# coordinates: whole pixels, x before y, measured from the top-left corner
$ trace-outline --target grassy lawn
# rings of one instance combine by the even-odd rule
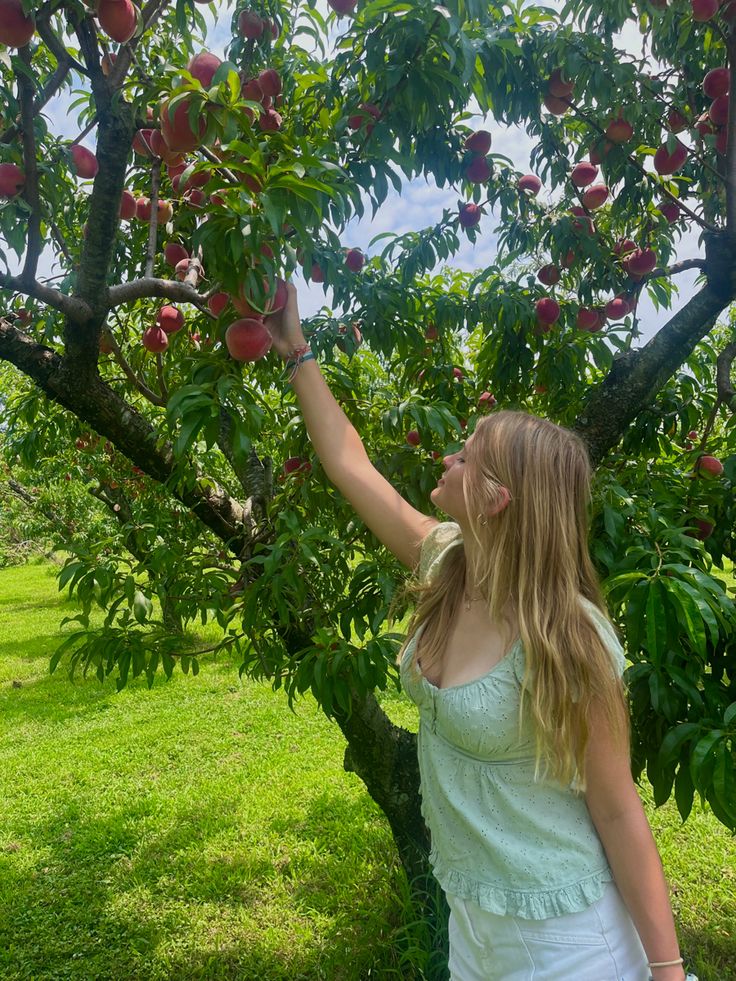
[[[171,681],[158,680],[150,692],[139,679],[118,695],[113,681],[67,680],[64,664],[50,677],[47,662],[60,636],[59,620],[73,608],[57,591],[53,566],[47,564],[0,570],[0,979],[241,979],[245,981],[359,981],[419,978],[408,963],[404,881],[387,821],[356,776],[342,770],[344,741],[340,731],[323,717],[310,693],[290,713],[283,695],[248,680],[240,681],[233,660],[205,658],[198,678],[176,673]],[[645,787],[643,793],[671,885],[682,945],[700,981],[736,981],[736,842],[711,815],[697,811],[683,827],[673,805],[652,810]],[[405,695],[378,693],[392,720],[416,731],[417,712]]]

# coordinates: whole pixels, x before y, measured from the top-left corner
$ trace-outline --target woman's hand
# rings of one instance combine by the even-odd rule
[[[273,347],[282,358],[286,359],[293,349],[306,343],[301,326],[297,302],[297,294],[296,287],[289,281],[287,287],[288,300],[285,307],[280,311],[265,318],[265,325],[273,339]]]

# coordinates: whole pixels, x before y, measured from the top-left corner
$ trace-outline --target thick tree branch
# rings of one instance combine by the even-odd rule
[[[196,471],[184,478],[169,444],[162,444],[159,433],[143,415],[117,395],[97,374],[81,377],[73,361],[32,340],[29,336],[0,319],[0,359],[9,361],[31,378],[48,397],[65,408],[115,445],[117,449],[152,478],[162,484],[225,543],[239,553],[247,547],[247,538],[243,525],[243,507],[211,479],[198,483]]]
[[[716,381],[718,398],[721,403],[726,405],[735,412],[736,410],[736,391],[731,383],[730,374],[733,361],[736,356],[736,341],[728,344],[719,355],[717,359],[717,364]]]
[[[61,39],[57,37],[50,25],[50,17],[42,17],[36,19],[36,28],[37,32],[47,47],[57,59],[57,72],[62,65],[66,65],[65,75],[71,67],[84,76],[89,77],[89,72],[86,67],[71,55],[64,45]]]
[[[729,98],[727,128],[728,133],[725,160],[726,209],[726,228],[730,235],[736,238],[736,99]],[[736,73],[736,34],[731,25],[726,42],[729,66],[732,84]]]
[[[690,259],[677,262],[659,271],[659,275],[670,276],[676,275],[685,271],[692,269],[706,270],[706,260],[702,259]]]
[[[201,309],[206,310],[206,297],[201,295],[189,283],[155,278],[144,278],[108,288],[108,304],[110,309],[138,299],[152,297],[167,298],[175,301],[191,303]]]
[[[19,277],[14,277],[0,272],[0,289],[6,289],[32,297],[61,312],[70,318],[83,319],[91,316],[91,311],[88,305],[81,299],[69,296],[35,281],[29,283],[25,282]]]
[[[26,258],[20,278],[22,282],[29,283],[35,280],[39,257],[42,249],[41,232],[41,208],[39,192],[33,107],[34,99],[34,85],[32,79],[30,46],[26,45],[19,52],[19,58],[26,71],[19,71],[17,77],[21,110],[21,120],[24,163],[26,180],[23,194],[31,209],[26,244]]]
[[[701,290],[661,328],[651,341],[638,351],[614,356],[614,363],[607,377],[592,391],[572,428],[580,434],[586,442],[594,467],[599,464],[607,452],[615,447],[626,429],[641,411],[642,406],[651,403],[665,383],[690,355],[699,341],[711,330],[718,316],[729,303],[722,295],[708,285]]]

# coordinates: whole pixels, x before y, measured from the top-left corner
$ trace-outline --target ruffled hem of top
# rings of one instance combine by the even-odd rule
[[[569,885],[553,889],[536,891],[532,893],[496,887],[473,879],[455,869],[445,868],[441,861],[430,855],[430,861],[436,878],[447,894],[474,902],[483,909],[494,914],[504,916],[516,916],[524,919],[539,920],[583,911],[601,898],[607,883],[614,881],[610,868],[605,868],[590,876]]]

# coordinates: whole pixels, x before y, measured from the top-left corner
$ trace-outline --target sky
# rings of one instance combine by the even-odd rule
[[[438,188],[431,179],[417,178],[412,181],[404,180],[400,196],[393,188],[375,216],[371,218],[372,208],[366,196],[364,217],[352,219],[339,234],[344,246],[360,248],[370,257],[368,242],[382,232],[402,233],[431,225],[440,218],[444,208],[455,209],[459,197],[455,188]],[[521,172],[531,171],[529,157],[533,143],[521,127],[502,127],[489,117],[484,119],[473,102],[468,109],[479,114],[466,122],[470,127],[489,129],[493,136],[492,152],[507,156]],[[491,211],[482,218],[476,243],[471,243],[460,230],[461,248],[449,264],[465,272],[481,269],[495,261],[497,251],[496,218]],[[208,24],[204,47],[223,58],[229,34],[232,9],[214,3],[200,8]],[[298,290],[300,313],[307,318],[324,308],[339,317],[345,311],[333,308],[330,287],[307,282],[298,271],[292,278]],[[65,94],[51,101],[45,110],[54,132],[63,137],[73,138],[77,135],[76,112],[67,110],[72,97]],[[647,342],[667,319],[667,311],[657,311],[644,292],[639,305],[641,337],[635,347]],[[673,314],[693,295],[696,272],[689,272],[675,278],[679,292],[672,309]],[[695,231],[687,229],[677,249],[677,260],[702,255]],[[628,24],[622,34],[619,43],[638,57],[641,53],[641,40],[636,24]],[[349,25],[346,17],[333,21],[330,40],[340,34]],[[39,275],[49,275],[59,270],[51,270],[48,251],[42,259]],[[328,10],[325,0],[318,0],[318,9],[326,15]],[[94,150],[94,133],[82,142]],[[377,250],[385,246],[385,241],[376,245]]]

